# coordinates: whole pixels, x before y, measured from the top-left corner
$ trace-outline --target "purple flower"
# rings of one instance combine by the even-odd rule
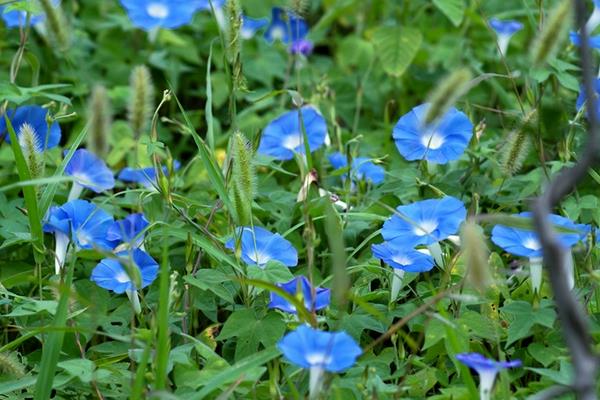
[[[489,359],[478,353],[462,353],[456,355],[456,359],[476,371],[480,377],[480,399],[485,400],[490,399],[490,397],[494,382],[497,374],[500,370],[508,368],[520,367],[522,364],[520,360],[506,361],[497,361]]]
[[[304,276],[299,276],[285,283],[276,284],[276,285],[293,296],[300,299],[304,304],[307,310],[312,311],[318,311],[328,306],[330,302],[330,290],[326,288],[321,288],[319,287],[313,288],[310,284],[309,280]],[[270,299],[269,308],[276,308],[289,313],[296,314],[297,311],[295,306],[276,293],[272,292],[270,295]]]
[[[292,54],[300,54],[306,56],[310,55],[312,53],[314,46],[313,42],[307,39],[299,39],[299,40],[292,42],[288,50]]]
[[[272,7],[272,17],[271,22],[264,35],[265,39],[270,43],[279,40],[284,43],[293,43],[305,37],[308,32],[308,25],[304,19],[291,12],[288,12],[278,7]]]

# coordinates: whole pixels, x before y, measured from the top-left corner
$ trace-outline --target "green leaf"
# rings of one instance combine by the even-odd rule
[[[550,308],[551,304],[547,301],[543,301],[538,309],[534,309],[530,303],[523,301],[513,301],[502,307],[501,310],[506,315],[509,322],[508,335],[506,346],[507,347],[518,340],[529,336],[532,327],[536,324],[544,326],[548,328],[553,328],[554,322],[556,318],[556,314],[554,310]]]
[[[72,359],[65,361],[59,362],[57,365],[58,367],[63,369],[70,375],[79,379],[85,383],[89,383],[93,378],[94,371],[95,369],[95,365],[93,361],[86,359]]]
[[[376,29],[373,33],[373,42],[383,66],[384,71],[390,75],[397,77],[401,76],[411,63],[420,47],[422,40],[422,35],[420,31],[413,28],[393,26],[384,26]]]
[[[464,0],[433,0],[434,5],[452,22],[454,26],[459,26],[463,20],[465,9],[465,4]]]
[[[265,281],[273,283],[279,283],[286,282],[293,279],[293,275],[288,267],[278,262],[271,261],[263,268],[252,266],[248,267],[248,278],[252,279]]]
[[[184,280],[191,285],[203,290],[207,290],[213,293],[220,298],[230,303],[234,303],[235,288],[231,282],[232,281],[232,277],[219,270],[211,269],[201,269],[196,272],[195,276],[185,276]]]
[[[198,392],[190,396],[190,400],[198,400],[203,399],[216,389],[222,386],[228,385],[232,382],[236,381],[246,375],[251,370],[266,363],[271,360],[279,356],[279,352],[275,347],[271,347],[241,360],[234,365],[225,369],[220,373],[216,375]]]
[[[37,380],[37,376],[29,376],[21,379],[5,381],[0,383],[0,395],[5,395],[16,391],[20,391],[34,385]]]

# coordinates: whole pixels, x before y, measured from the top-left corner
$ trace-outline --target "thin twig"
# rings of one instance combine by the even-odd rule
[[[544,264],[547,266],[555,298],[556,305],[564,336],[571,355],[574,369],[574,380],[571,386],[578,399],[588,400],[597,399],[595,390],[599,359],[594,350],[587,317],[584,309],[568,285],[566,262],[569,255],[557,239],[549,215],[562,198],[575,189],[578,182],[586,176],[589,168],[599,161],[600,139],[598,129],[597,101],[595,91],[588,32],[586,30],[586,5],[584,0],[574,0],[576,23],[581,35],[581,62],[585,92],[586,94],[589,125],[589,138],[579,162],[572,167],[563,169],[548,186],[544,193],[533,202],[534,221],[543,249]]]
[[[451,289],[440,292],[431,298],[426,302],[391,326],[386,332],[374,341],[367,346],[363,351],[363,355],[368,353],[372,349],[379,344],[389,338],[397,331],[403,326],[407,324],[410,320],[419,315],[423,313],[428,309],[447,296]]]

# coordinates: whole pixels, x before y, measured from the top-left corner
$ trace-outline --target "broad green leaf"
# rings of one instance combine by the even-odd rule
[[[422,35],[420,31],[414,28],[394,26],[383,26],[376,29],[373,33],[373,41],[376,50],[385,72],[395,77],[400,77],[411,63],[420,47],[422,40]]]
[[[194,276],[185,276],[184,280],[188,283],[202,290],[206,290],[210,291],[222,299],[230,303],[233,303],[236,290],[232,283],[232,277],[219,270],[211,269],[199,269]]]
[[[274,347],[268,348],[241,360],[232,366],[225,369],[220,373],[216,375],[198,392],[194,395],[189,397],[192,400],[198,400],[203,399],[215,390],[222,386],[227,385],[243,377],[251,370],[266,363],[271,360],[279,356],[279,351]]]
[[[248,269],[248,278],[252,279],[265,281],[273,283],[279,283],[286,282],[293,279],[293,275],[288,267],[278,262],[270,261],[264,268],[260,268],[255,266],[250,266]]]
[[[438,9],[452,22],[454,26],[459,26],[463,19],[466,6],[464,0],[433,0],[433,2]]]
[[[513,343],[520,339],[527,337],[531,334],[531,328],[536,324],[551,328],[553,327],[556,316],[554,309],[550,308],[550,302],[546,301],[542,301],[540,307],[534,310],[530,303],[523,301],[513,301],[502,307],[501,310],[507,317],[509,325],[508,330],[508,336],[506,346],[507,348]]]
[[[95,369],[95,365],[93,361],[86,359],[70,359],[72,360],[63,361],[58,363],[57,367],[61,368],[70,375],[79,379],[85,383],[89,383],[93,378],[94,371]]]

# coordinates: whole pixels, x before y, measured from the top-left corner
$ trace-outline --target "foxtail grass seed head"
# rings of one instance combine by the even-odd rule
[[[256,174],[253,159],[253,153],[248,141],[241,132],[236,132],[232,138],[232,184],[234,204],[235,209],[240,225],[246,225],[250,224],[252,215],[252,204],[254,197],[255,190]]]
[[[481,228],[475,223],[470,221],[466,221],[461,228],[460,235],[462,249],[464,253],[468,281],[481,292],[485,291],[491,283],[491,277],[488,264],[489,252]]]
[[[571,2],[567,0],[561,0],[551,12],[540,32],[533,43],[531,51],[531,57],[534,64],[538,66],[544,63],[553,56],[565,37],[565,33],[569,26],[571,11]]]
[[[130,78],[130,90],[129,113],[129,121],[135,137],[138,138],[148,126],[153,110],[154,89],[150,72],[148,68],[144,65],[140,65],[133,68]]]
[[[8,376],[19,379],[25,376],[26,372],[25,367],[20,361],[15,353],[4,352],[0,352],[0,375]]]
[[[87,139],[87,148],[93,153],[103,159],[109,152],[112,118],[112,114],[109,100],[106,89],[103,85],[98,85],[93,88],[89,102],[88,108],[89,132]]]
[[[501,157],[501,166],[504,173],[511,176],[518,172],[521,168],[525,159],[529,152],[530,146],[530,142],[528,134],[528,130],[537,116],[535,110],[526,114],[519,127],[511,133],[506,141],[506,145],[503,147]]]
[[[41,8],[45,14],[46,28],[51,40],[56,44],[58,50],[65,51],[69,48],[70,44],[69,32],[67,30],[66,19],[62,11],[60,3],[55,5],[52,0],[38,0]]]
[[[290,8],[294,14],[303,17],[307,14],[310,6],[310,0],[291,0],[290,3]]]
[[[423,122],[425,125],[429,125],[443,117],[446,113],[460,97],[468,91],[470,82],[472,78],[472,74],[470,70],[466,68],[460,68],[447,76],[430,95],[428,102],[430,104]]]
[[[507,142],[503,150],[501,157],[501,166],[504,173],[511,176],[518,172],[521,168],[530,148],[530,141],[526,130],[522,129],[518,129],[510,133],[508,137]]]
[[[42,146],[39,142],[39,138],[31,124],[25,123],[20,128],[19,133],[18,131],[19,143],[24,157],[28,166],[31,178],[34,179],[41,177],[43,173],[43,167]]]
[[[233,64],[240,54],[241,48],[241,38],[242,16],[241,7],[238,0],[227,0],[226,7],[226,14],[228,26],[227,27],[227,55],[229,63]]]
[[[226,33],[227,45],[227,50],[226,52],[228,61],[231,66],[232,81],[234,90],[244,89],[246,87],[243,72],[243,68],[241,58],[241,45],[242,39],[241,35],[242,25],[242,15],[241,6],[239,0],[227,0],[226,7],[227,29]]]

